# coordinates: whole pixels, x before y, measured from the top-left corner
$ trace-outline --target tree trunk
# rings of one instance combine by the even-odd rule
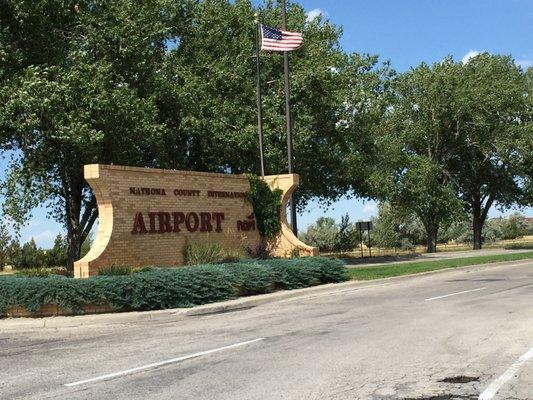
[[[81,174],[74,174],[69,176],[62,175],[63,192],[65,201],[65,213],[67,232],[67,242],[68,246],[67,257],[67,270],[72,272],[74,268],[74,262],[80,259],[82,245],[90,231],[97,217],[96,201],[94,196],[91,192],[90,198],[85,198],[84,193],[85,182]]]
[[[480,220],[479,217],[474,215],[473,218],[473,249],[476,250],[480,250],[482,247],[482,225]]]
[[[493,193],[489,193],[485,196],[478,195],[480,196],[474,200],[472,206],[473,228],[473,250],[480,250],[482,247],[482,242],[483,240],[482,235],[483,227],[488,215],[490,209],[495,200],[495,196]]]
[[[74,262],[80,259],[81,252],[81,248],[83,241],[80,234],[74,229],[73,232],[67,234],[68,251],[67,252],[67,269],[72,272],[74,267]]]
[[[438,227],[434,226],[429,226],[426,228],[427,236],[427,253],[436,253],[437,251],[437,241]]]
[[[77,183],[80,181],[75,177],[71,176],[64,180],[65,184],[64,193],[66,194],[65,199],[66,208],[67,244],[68,242],[67,261],[67,268],[69,271],[73,271],[74,262],[80,258],[81,246],[81,233],[79,225],[82,205],[82,193],[83,187]]]

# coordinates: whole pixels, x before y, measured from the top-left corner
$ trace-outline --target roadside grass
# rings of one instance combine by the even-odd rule
[[[401,263],[395,263],[387,265],[359,268],[350,268],[348,272],[351,280],[371,280],[412,274],[450,268],[455,268],[472,265],[521,260],[533,258],[533,251],[531,252],[506,254],[460,258],[445,260]]]

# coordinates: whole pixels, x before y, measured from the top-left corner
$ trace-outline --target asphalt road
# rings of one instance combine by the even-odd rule
[[[293,299],[232,313],[108,325],[104,322],[82,327],[3,330],[0,320],[0,399],[233,399],[435,399],[533,399],[533,260],[497,266],[475,267],[429,275],[368,283],[352,289]],[[462,383],[446,383],[441,380],[463,376]]]

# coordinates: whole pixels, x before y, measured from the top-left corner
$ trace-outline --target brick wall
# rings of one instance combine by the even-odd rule
[[[74,270],[76,278],[96,275],[99,269],[106,266],[176,266],[184,264],[183,251],[188,242],[216,242],[227,248],[255,248],[260,242],[260,235],[249,218],[252,213],[252,206],[241,195],[249,190],[249,183],[246,176],[104,165],[85,165],[85,177],[97,197],[99,213],[99,226],[95,241],[89,253],[75,264]],[[291,255],[295,248],[300,248],[301,255],[317,255],[317,250],[298,241],[289,231],[284,216],[282,220],[283,230],[279,238],[270,245],[278,255]],[[285,191],[284,202],[288,200],[287,194],[297,186],[297,175],[281,175],[266,178],[272,187],[280,187]],[[222,192],[215,196],[208,196],[209,191]],[[238,230],[239,226],[250,227],[248,231]],[[221,221],[214,213],[225,214]],[[187,215],[190,225],[181,220]],[[138,223],[141,212],[143,224]]]

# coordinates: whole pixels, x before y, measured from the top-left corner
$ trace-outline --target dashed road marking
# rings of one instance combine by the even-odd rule
[[[67,387],[71,387],[106,380],[138,372],[156,368],[167,365],[215,353],[243,346],[264,340],[266,338],[259,338],[252,340],[238,343],[218,348],[200,352],[188,355],[159,362],[137,367],[117,372],[99,376],[92,378],[65,384],[63,385]]]
[[[480,288],[474,289],[457,292],[440,296],[425,299],[425,301],[431,301],[439,299],[445,298],[462,294],[474,292],[479,291],[486,289],[486,287],[482,287]]]

